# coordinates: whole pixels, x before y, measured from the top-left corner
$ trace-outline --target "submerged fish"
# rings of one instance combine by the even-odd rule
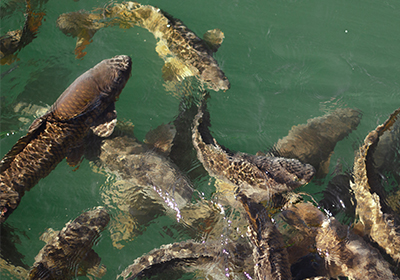
[[[292,127],[288,135],[281,139],[274,145],[272,155],[298,159],[304,163],[308,163],[315,167],[316,171],[316,177],[323,177],[328,173],[331,156],[333,152],[337,142],[343,139],[353,130],[358,126],[361,118],[361,114],[358,110],[347,108],[339,108],[320,117],[309,119],[306,124],[297,125]]]
[[[117,212],[116,219],[111,222],[110,227],[114,246],[120,249],[124,246],[122,242],[133,238],[137,233],[137,228],[141,228],[165,211],[174,215],[179,221],[182,217],[180,211],[190,202],[193,194],[193,189],[190,181],[178,167],[165,156],[170,149],[171,142],[174,137],[174,128],[170,125],[162,125],[149,133],[146,143],[141,143],[132,135],[123,131],[129,129],[129,124],[120,123],[115,133],[106,139],[95,138],[90,140],[94,155],[88,156],[98,167],[101,172],[118,179],[109,187],[103,188],[102,193],[103,200],[110,208],[115,208]],[[157,130],[158,134],[154,135]]]
[[[32,267],[29,273],[28,279],[73,279],[77,276],[92,274],[100,277],[105,274],[106,268],[101,263],[100,257],[93,251],[92,246],[95,244],[101,233],[110,221],[109,213],[102,207],[98,207],[93,210],[85,212],[74,220],[67,223],[65,227],[58,233],[54,234],[50,234],[46,244],[35,258],[35,262]]]
[[[374,151],[379,140],[385,131],[390,130],[400,113],[400,107],[382,124],[368,134],[355,156],[353,172],[354,182],[349,182],[357,202],[356,211],[360,222],[357,226],[361,233],[366,235],[374,241],[392,257],[397,264],[400,260],[400,233],[399,218],[395,215],[385,199],[385,194],[379,181],[376,172],[374,164]]]
[[[6,34],[0,37],[0,65],[10,64],[14,61],[16,57],[15,53],[30,43],[36,36],[38,29],[41,25],[45,13],[34,13],[30,4],[30,0],[26,0],[26,5],[25,22],[23,28],[20,30],[15,30],[7,32]]]
[[[328,217],[319,209],[310,203],[298,203],[287,208],[282,214],[286,222],[290,225],[300,230],[300,234],[307,235],[308,239],[301,241],[300,246],[308,247],[308,250],[316,250],[320,256],[324,259],[328,275],[334,278],[340,276],[349,277],[349,279],[399,279],[391,272],[389,263],[385,261],[379,251],[366,242],[363,238],[354,233],[349,226],[341,224],[338,220],[333,217]],[[289,254],[293,251],[288,247]]]
[[[299,160],[280,157],[257,156],[238,152],[234,153],[217,143],[210,133],[209,129],[210,123],[209,113],[206,109],[206,104],[204,101],[200,106],[193,123],[192,136],[193,144],[197,152],[198,157],[201,162],[210,175],[235,186],[248,197],[257,200],[257,202],[270,199],[274,195],[283,192],[292,190],[310,182],[316,170],[310,165],[301,163]]]
[[[29,266],[24,263],[25,256],[18,251],[17,244],[21,244],[21,240],[18,235],[18,231],[6,223],[2,223],[0,226],[0,279],[7,278],[10,276],[14,279],[26,279],[29,271]]]
[[[192,241],[186,241],[182,242],[165,245],[158,249],[155,249],[148,253],[136,259],[133,264],[126,268],[117,278],[123,277],[124,280],[129,279],[134,279],[140,276],[155,274],[157,269],[160,271],[167,268],[178,267],[176,266],[183,265],[192,264],[197,261],[197,262],[202,261],[211,262],[215,260],[221,250],[221,245],[215,242],[211,243],[200,243]]]
[[[217,51],[223,40],[224,34],[218,29],[211,30],[206,32],[202,39],[189,29],[179,20],[158,8],[150,5],[142,5],[136,2],[128,1],[129,2],[116,3],[105,8],[102,14],[95,13],[77,12],[67,13],[60,16],[57,21],[57,26],[66,34],[74,37],[78,37],[75,52],[78,58],[83,57],[86,53],[82,52],[97,30],[104,27],[117,25],[122,28],[130,28],[135,26],[139,26],[146,29],[154,35],[157,40],[156,50],[160,57],[164,60],[165,64],[162,71],[164,80],[176,80],[180,81],[190,76],[196,76],[200,81],[205,83],[211,89],[216,91],[221,90],[227,90],[231,87],[229,81],[213,57],[213,53]]]
[[[63,158],[67,157],[67,162],[73,166],[80,162],[83,154],[83,139],[90,129],[99,136],[107,136],[111,134],[116,122],[115,103],[130,76],[131,68],[131,59],[127,56],[117,56],[113,58],[104,60],[83,74],[72,83],[57,100],[46,114],[34,121],[29,128],[28,133],[20,139],[3,158],[0,163],[0,222],[4,222],[16,208],[25,192],[29,190],[42,178],[47,176]]]
[[[128,279],[145,278],[161,273],[168,269],[181,269],[188,273],[194,270],[206,270],[207,277],[201,274],[201,279],[220,279],[228,277],[230,279],[249,279],[247,276],[253,275],[252,271],[243,272],[231,278],[227,269],[223,263],[223,259],[226,257],[239,266],[243,266],[244,259],[252,255],[247,247],[243,247],[239,244],[235,242],[227,242],[227,244],[222,244],[218,241],[198,242],[191,240],[164,245],[161,248],[155,249],[144,255],[134,260],[133,264],[127,267],[117,278],[123,277],[124,280]]]
[[[291,279],[291,274],[288,256],[283,238],[280,232],[272,222],[268,212],[263,205],[254,202],[246,197],[245,195],[239,194],[239,198],[247,214],[249,235],[254,247],[253,251],[255,279],[268,279],[272,280],[285,279]]]

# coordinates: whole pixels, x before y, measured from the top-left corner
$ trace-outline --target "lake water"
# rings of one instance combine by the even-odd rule
[[[168,1],[154,0],[140,3],[157,6],[180,20],[200,37],[209,29],[220,28],[226,37],[215,57],[232,84],[228,91],[211,92],[211,98],[208,103],[211,119],[213,136],[222,144],[232,150],[254,154],[258,151],[266,151],[279,139],[285,136],[293,125],[306,123],[308,119],[320,116],[336,108],[356,108],[363,114],[360,124],[347,138],[338,143],[332,156],[329,175],[317,183],[313,182],[301,189],[319,199],[338,162],[347,170],[351,170],[355,151],[369,132],[384,121],[400,104],[400,35],[400,3],[394,0],[380,1],[351,1],[283,0],[279,1],[239,0]],[[33,116],[27,116],[29,123],[21,122],[12,109],[19,102],[44,106],[51,105],[66,88],[82,73],[104,59],[120,54],[131,55],[133,63],[132,76],[116,104],[118,119],[133,122],[136,139],[143,141],[148,130],[173,121],[178,113],[180,99],[165,89],[161,73],[163,61],[155,51],[156,40],[152,34],[143,28],[121,29],[116,26],[99,30],[86,50],[88,55],[76,60],[74,53],[76,38],[66,36],[55,26],[59,14],[81,10],[92,11],[109,3],[95,0],[31,1],[35,12],[44,12],[45,16],[36,38],[18,53],[18,60],[9,65],[1,66],[1,87],[0,156],[6,154],[19,138],[26,133]],[[63,160],[49,176],[43,179],[23,197],[20,205],[5,223],[14,231],[15,249],[24,256],[21,260],[25,266],[31,266],[44,243],[38,239],[47,228],[59,230],[69,221],[90,208],[105,204],[100,192],[114,183],[103,174],[94,172],[89,161],[85,159],[76,172]],[[163,244],[189,239],[188,234],[175,229],[176,219],[160,216],[149,224],[142,235],[133,238],[121,249],[113,248],[108,229],[104,231],[101,238],[94,248],[107,268],[107,274],[101,279],[113,279],[136,258]],[[23,27],[25,6],[24,1],[6,0],[1,2],[1,34]],[[204,174],[193,180],[193,185],[209,200],[215,191],[214,181]],[[1,279],[15,279],[2,269]]]

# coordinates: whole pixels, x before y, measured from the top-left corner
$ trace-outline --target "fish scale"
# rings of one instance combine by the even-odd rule
[[[102,120],[111,111],[115,117],[114,104],[129,78],[131,70],[131,59],[127,56],[117,56],[111,59],[104,60],[77,78],[63,93],[45,115],[35,120],[29,128],[27,135],[23,136],[3,158],[0,164],[0,222],[4,222],[11,213],[19,204],[22,196],[36,184],[40,179],[45,177],[66,157],[69,164],[73,166],[81,161],[83,150],[83,140],[91,128],[96,134],[109,135],[95,129],[93,125],[104,126],[112,132],[116,123],[109,119]],[[106,125],[110,120],[112,125]]]

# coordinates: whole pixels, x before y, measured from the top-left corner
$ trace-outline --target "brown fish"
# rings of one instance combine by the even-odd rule
[[[210,175],[235,186],[241,190],[247,197],[258,200],[257,202],[270,199],[274,195],[283,192],[292,190],[309,182],[313,177],[315,170],[311,165],[302,163],[295,159],[289,159],[281,157],[256,156],[239,152],[235,153],[218,144],[209,131],[210,123],[210,118],[204,101],[200,106],[193,123],[192,136],[193,144],[197,152],[198,157],[201,162]]]
[[[242,258],[247,258],[251,253],[246,248],[242,248],[241,245],[235,242],[228,242],[222,245],[220,241],[214,241],[198,242],[191,240],[186,241],[164,245],[161,248],[155,249],[144,255],[134,260],[134,263],[126,268],[117,278],[118,280],[121,276],[125,280],[129,279],[146,278],[160,273],[168,269],[180,268],[185,271],[202,270],[206,271],[207,276],[197,277],[195,279],[221,279],[225,278],[232,279],[242,279],[239,277],[231,278],[224,261],[225,257],[232,261],[236,265],[242,266],[243,262]],[[244,275],[243,270],[240,274]]]
[[[158,249],[155,249],[148,253],[136,259],[133,264],[126,268],[117,278],[123,277],[124,280],[129,279],[134,279],[139,276],[151,273],[151,270],[158,266],[159,269],[163,268],[176,266],[180,264],[190,263],[200,259],[209,259],[210,262],[215,259],[221,249],[221,245],[216,242],[210,243],[201,243],[190,241],[186,241],[182,242],[165,245]]]
[[[264,206],[249,199],[244,195],[240,194],[238,198],[241,202],[247,214],[248,226],[250,238],[254,246],[253,252],[254,264],[254,269],[255,279],[268,279],[272,280],[285,279],[291,279],[292,276],[290,270],[289,260],[282,235],[272,222],[268,212]]]
[[[91,128],[96,135],[107,136],[111,134],[116,122],[115,103],[130,76],[131,68],[131,59],[127,56],[117,56],[113,58],[104,60],[83,74],[74,81],[55,102],[47,113],[33,122],[25,136],[21,137],[8,153],[4,156],[0,163],[0,222],[4,222],[11,213],[18,205],[25,192],[29,190],[42,178],[47,176],[63,158],[67,157],[67,162],[73,166],[80,162],[83,154],[83,139]]]
[[[274,145],[272,155],[297,159],[304,163],[308,163],[315,167],[316,171],[316,177],[323,177],[329,172],[330,159],[337,142],[345,138],[353,130],[358,126],[361,118],[361,113],[357,110],[349,108],[337,108],[337,109],[322,116],[307,120],[307,124],[296,125],[292,127],[288,135],[281,139]]]
[[[101,233],[110,221],[109,215],[103,207],[99,207],[94,210],[88,211],[82,214],[74,220],[67,223],[66,225],[57,235],[50,239],[35,258],[35,262],[32,267],[29,273],[28,279],[32,280],[37,279],[72,279],[77,276],[88,274],[86,273],[101,275],[105,273],[105,266],[100,264],[101,260],[99,256],[93,251],[92,247],[96,242]]]
[[[314,248],[325,261],[327,272],[330,277],[344,276],[350,279],[399,279],[391,272],[389,263],[385,261],[379,251],[371,246],[361,237],[354,233],[349,226],[341,224],[338,220],[333,217],[328,217],[319,209],[310,203],[297,203],[282,212],[285,221],[290,225],[300,230],[299,234],[305,234],[308,238],[301,241],[303,243],[296,246],[298,247],[303,246],[305,250]],[[287,251],[293,253],[290,246]]]
[[[42,20],[45,15],[46,14],[42,12],[38,13],[34,13],[29,0],[26,0],[26,6],[25,21],[23,29],[10,31],[4,35],[0,37],[0,65],[10,64],[14,61],[16,57],[15,53],[30,43],[36,36],[39,27],[41,26]]]
[[[386,120],[384,124],[380,125],[374,130],[369,133],[355,155],[353,171],[354,182],[349,182],[357,202],[356,209],[356,213],[359,218],[358,230],[370,238],[386,251],[396,262],[400,262],[400,230],[398,217],[394,215],[393,211],[384,199],[385,193],[382,189],[378,180],[374,164],[373,153],[380,138],[384,132],[390,130],[400,113],[400,107]]]
[[[81,58],[87,53],[83,51],[90,42],[96,31],[104,27],[117,25],[121,28],[131,28],[135,26],[139,26],[147,30],[153,34],[157,41],[156,50],[160,57],[164,60],[165,64],[162,70],[164,80],[168,81],[173,80],[181,81],[190,76],[194,76],[200,81],[206,84],[208,88],[216,91],[221,90],[227,90],[231,87],[229,81],[219,66],[213,55],[218,49],[223,41],[224,35],[222,31],[218,29],[207,31],[204,35],[202,39],[198,36],[179,20],[160,9],[150,5],[142,5],[136,2],[128,1],[129,2],[117,3],[107,6],[102,13],[75,12],[62,14],[57,20],[57,25],[62,32],[73,37],[77,37],[77,41],[75,52],[77,58]]]

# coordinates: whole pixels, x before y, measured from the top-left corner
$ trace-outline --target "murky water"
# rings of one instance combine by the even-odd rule
[[[225,1],[143,1],[142,4],[156,5],[182,21],[199,36],[210,29],[220,28],[226,36],[215,57],[232,84],[228,91],[212,92],[208,105],[211,117],[213,136],[222,144],[230,149],[253,154],[259,151],[266,151],[281,138],[286,136],[291,127],[335,109],[348,107],[360,110],[363,115],[359,126],[348,137],[337,144],[331,159],[328,176],[299,189],[312,194],[318,201],[339,163],[344,170],[351,171],[355,151],[368,132],[384,121],[391,112],[400,106],[400,91],[399,77],[400,69],[400,4],[396,1],[337,1],[331,2],[311,1]],[[66,36],[56,26],[57,17],[63,13],[82,10],[91,11],[109,3],[95,0],[32,1],[35,12],[44,12],[45,16],[36,38],[18,53],[18,60],[8,65],[1,66],[1,86],[0,155],[3,156],[26,131],[34,117],[17,114],[12,109],[19,102],[44,106],[51,105],[76,77],[102,60],[121,53],[131,56],[133,61],[132,76],[116,104],[118,119],[133,122],[136,139],[143,141],[148,130],[173,121],[179,113],[180,98],[166,89],[160,72],[164,62],[155,51],[156,40],[152,34],[141,28],[121,29],[116,26],[102,29],[96,33],[83,59],[76,59],[74,52],[76,38]],[[21,255],[21,262],[27,267],[32,265],[35,257],[45,243],[38,238],[48,228],[59,230],[70,220],[94,206],[105,205],[104,192],[112,187],[116,179],[94,171],[91,163],[85,159],[76,172],[63,161],[49,176],[43,179],[30,191],[25,194],[19,207],[5,223],[14,233],[15,248]],[[100,240],[94,247],[107,268],[107,274],[101,279],[113,279],[136,258],[163,244],[192,238],[190,229],[181,228],[174,215],[156,215],[154,219],[128,238],[121,249],[114,247],[108,230],[104,231]],[[21,28],[24,21],[25,1],[6,0],[1,3],[1,34]],[[207,199],[215,198],[214,180],[204,173],[188,172],[200,165],[194,161],[186,170],[194,186]],[[233,212],[226,211],[226,220],[238,219]],[[8,273],[2,270],[1,279],[14,279]],[[198,276],[188,274],[185,279]]]

